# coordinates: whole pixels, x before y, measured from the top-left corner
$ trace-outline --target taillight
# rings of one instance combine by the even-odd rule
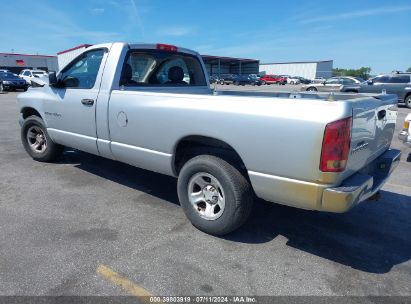
[[[165,51],[173,52],[177,52],[177,47],[173,45],[165,44],[157,44],[156,47],[157,49]]]
[[[352,121],[352,117],[340,120],[327,124],[324,134],[320,163],[320,170],[324,172],[340,172],[345,170],[348,159],[350,149],[351,135]]]

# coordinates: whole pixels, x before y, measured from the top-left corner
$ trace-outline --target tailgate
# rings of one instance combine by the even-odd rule
[[[395,126],[397,115],[397,95],[380,94],[370,99],[361,99],[352,103],[353,119],[351,145],[349,157],[346,170],[348,174],[359,170],[371,162],[389,148],[395,130]]]

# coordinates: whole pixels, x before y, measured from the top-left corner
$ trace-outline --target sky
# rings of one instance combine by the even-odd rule
[[[404,70],[411,67],[411,1],[398,0],[384,1],[357,0],[335,1],[302,1],[298,0],[288,1],[262,0],[255,1],[175,0],[81,0],[62,1],[48,0],[32,0],[6,1],[2,0],[0,14],[0,52],[28,53],[53,55],[60,51],[85,43],[91,44],[116,41],[158,43],[168,43],[196,50],[202,54],[258,59],[262,62],[286,62],[291,61],[334,60],[334,67],[343,68],[358,68],[362,66],[370,66],[373,74],[398,70]]]

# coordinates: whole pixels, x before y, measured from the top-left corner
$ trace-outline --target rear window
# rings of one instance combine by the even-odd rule
[[[128,54],[121,73],[120,86],[163,86],[167,87],[186,86],[206,86],[206,81],[202,67],[197,57],[192,55],[187,54],[170,52],[158,50],[131,50]]]

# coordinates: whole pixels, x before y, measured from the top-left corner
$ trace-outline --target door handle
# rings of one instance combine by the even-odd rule
[[[85,105],[90,106],[94,104],[94,100],[92,99],[82,99],[81,102],[84,106]]]

